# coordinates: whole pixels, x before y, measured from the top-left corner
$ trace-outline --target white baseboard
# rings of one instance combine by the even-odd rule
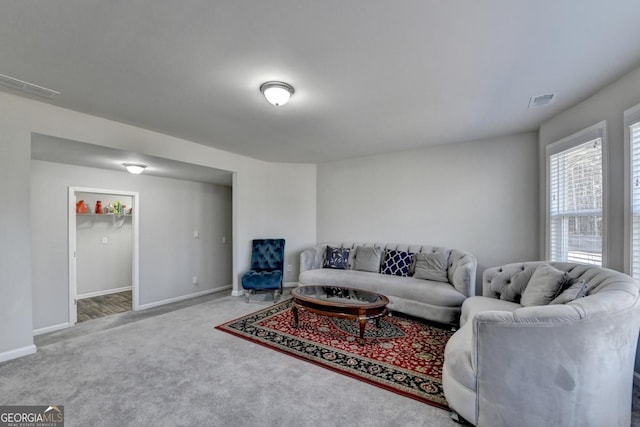
[[[241,290],[232,290],[232,291],[231,295],[235,297],[243,296],[244,294],[244,290],[240,289]]]
[[[3,362],[21,357],[36,353],[37,349],[33,343],[32,345],[12,350],[0,353],[0,362]]]
[[[68,328],[71,325],[67,322],[63,323],[46,327],[33,330],[33,335],[35,336],[43,334],[60,330]]]
[[[232,285],[227,285],[219,287],[190,294],[159,301],[141,305],[135,310],[143,310],[160,306],[193,298],[205,295],[222,291],[228,289],[232,288]]]
[[[105,290],[93,292],[82,294],[76,296],[76,299],[83,299],[95,297],[105,295],[132,290],[132,286],[129,286],[125,287],[117,288]]]

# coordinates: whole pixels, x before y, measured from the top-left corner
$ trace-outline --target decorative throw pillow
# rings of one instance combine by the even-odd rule
[[[549,304],[555,297],[562,284],[567,280],[565,272],[559,270],[548,264],[542,264],[536,268],[532,276],[522,295],[521,301],[521,305],[525,307],[545,305]]]
[[[349,257],[350,249],[348,248],[338,248],[327,246],[324,259],[323,268],[342,269],[347,269]]]
[[[529,282],[536,268],[534,267],[529,267],[517,273],[511,278],[510,282],[502,291],[499,299],[512,302],[520,303],[521,297]]]
[[[587,290],[587,284],[583,281],[577,281],[567,288],[548,304],[565,304],[572,301],[586,296]]]
[[[393,275],[407,277],[409,273],[413,257],[413,253],[396,250],[386,250],[385,255],[385,259],[381,271],[382,274]]]
[[[357,246],[355,253],[355,262],[354,269],[360,271],[374,272],[378,273],[380,271],[380,267],[382,252],[381,248],[375,247],[369,247]]]
[[[445,252],[433,251],[434,252],[416,253],[415,256],[415,267],[414,278],[421,279],[444,282],[448,282],[447,269],[449,255],[449,251]]]

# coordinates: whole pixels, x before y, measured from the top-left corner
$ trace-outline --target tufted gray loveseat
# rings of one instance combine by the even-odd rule
[[[635,353],[640,325],[639,283],[627,275],[609,269],[574,263],[547,263],[587,285],[587,296],[565,304],[524,307],[517,303],[501,300],[498,292],[519,272],[526,268],[539,266],[542,261],[510,264],[485,270],[483,277],[483,295],[467,299],[462,306],[461,326],[446,345],[443,372],[443,387],[450,408],[474,425],[491,427],[512,426],[526,427],[561,426],[629,426]]]
[[[340,270],[322,268],[327,243],[305,249],[300,255],[301,271],[299,278],[300,285],[320,285],[341,286],[365,289],[380,293],[388,297],[390,301],[389,309],[440,323],[457,324],[462,304],[466,298],[475,294],[475,282],[477,263],[476,258],[468,252],[452,249],[422,245],[407,245],[383,243],[366,243],[341,242],[328,244],[331,246],[352,249],[348,269]],[[374,246],[382,249],[399,250],[416,253],[430,251],[444,251],[449,253],[449,262],[447,270],[448,283],[362,271],[354,270],[353,257],[357,246]]]

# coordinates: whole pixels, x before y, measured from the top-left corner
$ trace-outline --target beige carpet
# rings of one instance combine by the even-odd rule
[[[450,420],[447,412],[274,351],[216,330],[215,326],[271,305],[271,295],[255,296],[248,305],[243,298],[225,297],[171,311],[150,315],[154,311],[124,313],[86,322],[68,329],[37,337],[38,353],[0,364],[0,402],[5,405],[65,405],[65,426],[173,426],[180,425],[235,426],[416,426],[451,427],[459,425]],[[634,410],[632,426],[640,426],[638,413]],[[637,396],[634,400],[634,409],[638,407]]]

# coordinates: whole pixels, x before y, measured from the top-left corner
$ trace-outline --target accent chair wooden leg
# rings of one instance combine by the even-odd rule
[[[250,299],[250,296],[253,291],[251,290],[244,290],[244,294],[246,302],[247,303],[249,303]]]

